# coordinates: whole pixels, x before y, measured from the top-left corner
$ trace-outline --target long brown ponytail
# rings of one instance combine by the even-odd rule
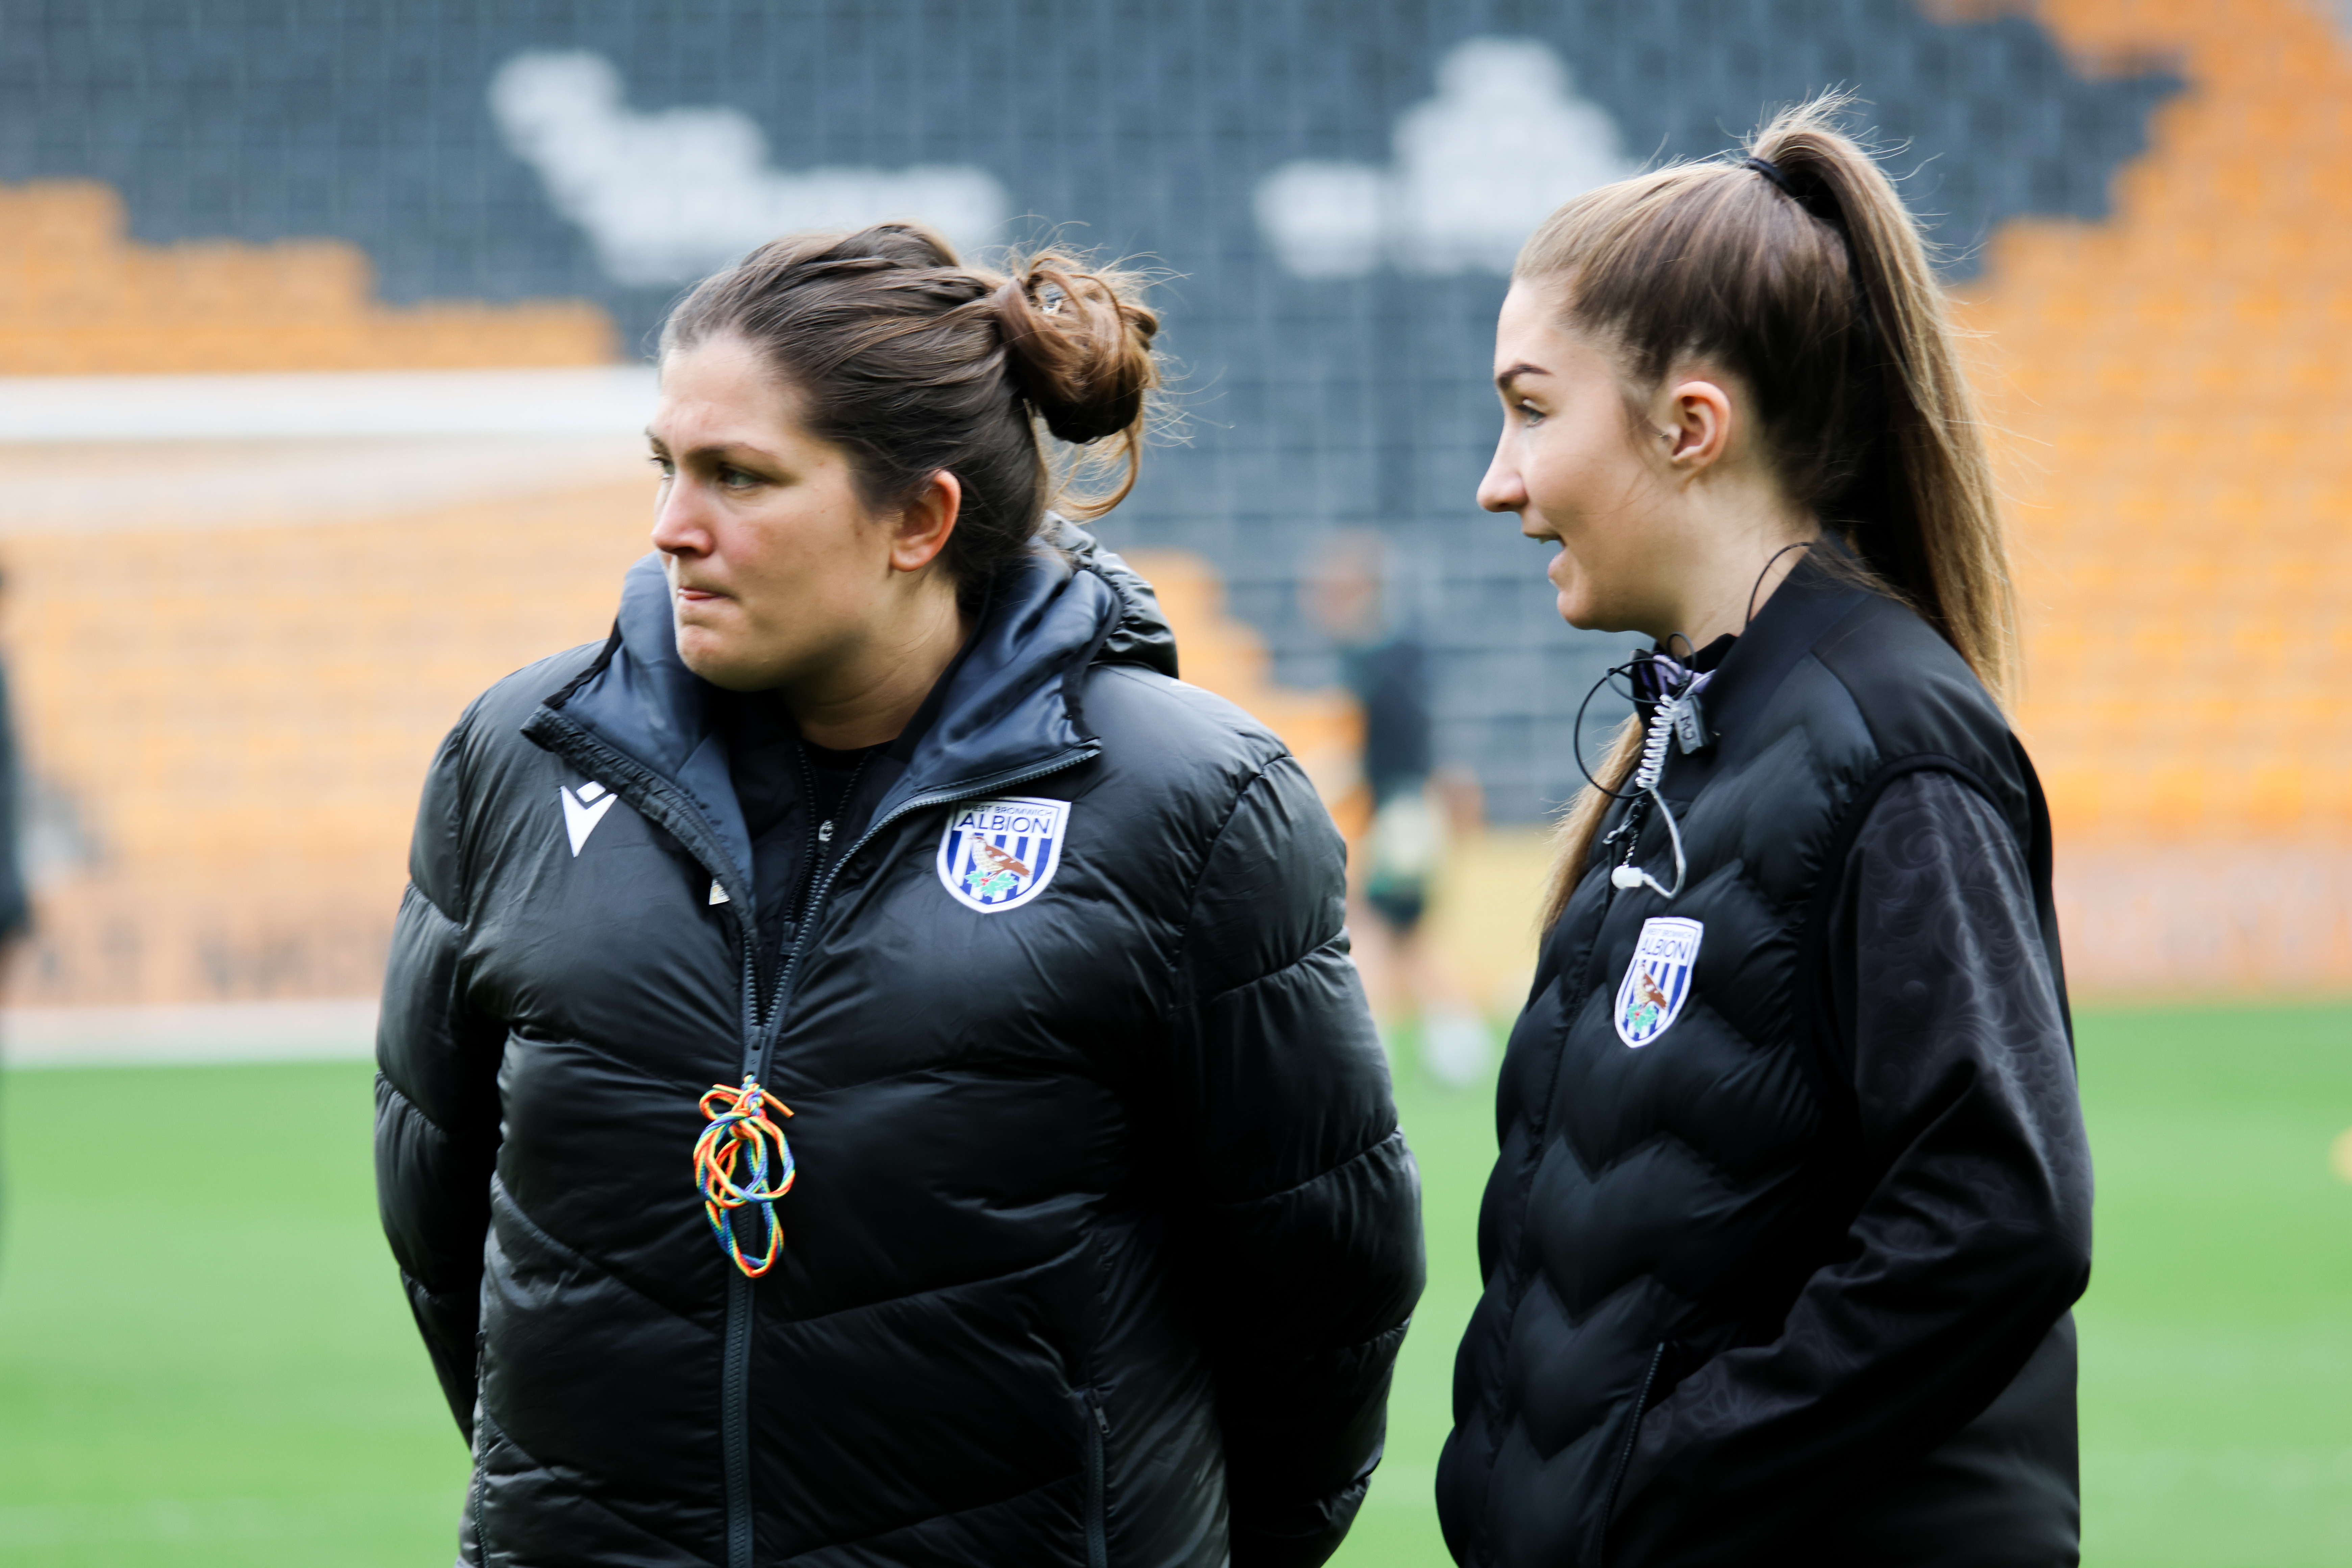
[[[2015,606],[2000,509],[1986,444],[1940,289],[1916,223],[1878,163],[1839,123],[1848,100],[1828,94],[1774,116],[1739,157],[1671,166],[1590,192],[1558,210],[1522,248],[1514,279],[1559,282],[1570,322],[1614,349],[1633,386],[1646,395],[1679,359],[1706,358],[1736,374],[1751,392],[1762,440],[1791,500],[1837,533],[1878,586],[1908,603],[1956,648],[1998,700],[2008,702],[2016,677]],[[1609,797],[1589,789],[1563,815],[1544,927],[1555,922],[1580,879]],[[1639,730],[1629,721],[1596,776],[1618,787],[1639,755]]]

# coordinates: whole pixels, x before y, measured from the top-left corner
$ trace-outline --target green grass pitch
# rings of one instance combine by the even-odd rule
[[[368,1071],[362,1063],[189,1068],[18,1071],[0,1079],[0,1160],[8,1180],[0,1226],[0,1562],[53,1568],[444,1564],[451,1556],[467,1460],[412,1331],[373,1219],[368,1158]],[[2352,1189],[2329,1170],[2329,1142],[2352,1124],[2352,1008],[2096,1011],[2081,1023],[2083,1074],[2100,1176],[2097,1279],[2081,1310],[2086,1559],[2095,1568],[2284,1568],[2352,1561]],[[1435,1090],[1407,1068],[1400,1099],[1425,1176],[1433,1283],[1398,1372],[1389,1457],[1340,1563],[1354,1568],[1444,1564],[1428,1490],[1445,1423],[1452,1345],[1476,1294],[1472,1216],[1493,1147],[1488,1095]]]

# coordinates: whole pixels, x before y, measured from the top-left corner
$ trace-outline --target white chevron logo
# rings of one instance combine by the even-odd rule
[[[572,852],[575,858],[598,824],[618,798],[598,783],[592,781],[581,785],[576,792],[559,786]]]

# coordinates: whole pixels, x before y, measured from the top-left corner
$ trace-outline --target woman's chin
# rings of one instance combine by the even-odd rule
[[[1611,634],[1631,632],[1650,636],[1640,623],[1646,618],[1638,608],[1622,598],[1614,602],[1605,602],[1579,584],[1558,592],[1555,604],[1563,621],[1578,630]]]
[[[1586,631],[1611,631],[1622,628],[1603,624],[1607,613],[1588,596],[1575,590],[1562,590],[1556,595],[1556,605],[1562,620],[1572,627]]]
[[[759,690],[773,684],[757,660],[743,657],[740,649],[732,646],[732,639],[716,637],[700,628],[688,626],[679,628],[677,643],[680,662],[697,677],[725,690],[740,691]]]

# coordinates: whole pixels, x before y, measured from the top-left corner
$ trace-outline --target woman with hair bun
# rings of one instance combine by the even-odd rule
[[[377,1149],[382,1210],[419,1326],[474,1459],[460,1556],[477,1565],[1319,1564],[1345,1534],[1380,1452],[1388,1372],[1423,1280],[1416,1177],[1345,943],[1341,845],[1299,765],[1246,714],[1175,679],[1175,647],[1147,585],[1058,514],[1107,511],[1132,485],[1154,374],[1155,320],[1127,277],[1050,251],[992,273],[917,227],[781,238],[696,289],[667,321],[651,442],[662,479],[650,557],[628,574],[611,638],[525,668],[478,699],[439,751],[425,787],[382,1013]],[[1108,490],[1073,495],[1047,436],[1119,470]]]
[[[1496,364],[1505,429],[1478,499],[1548,545],[1560,614],[1575,626],[1642,633],[1652,644],[1612,675],[1636,711],[1565,821],[1537,977],[1499,1080],[1500,1151],[1480,1218],[1484,1295],[1462,1342],[1437,1500],[1454,1558],[1477,1565],[2058,1565],[2078,1561],[2073,1304],[2089,1277],[2091,1185],[2050,885],[2050,824],[2031,764],[2003,716],[2016,666],[2011,592],[1987,453],[1922,241],[1885,175],[1838,123],[1833,97],[1776,117],[1741,157],[1664,168],[1588,193],[1555,213],[1522,250],[1498,323]]]

